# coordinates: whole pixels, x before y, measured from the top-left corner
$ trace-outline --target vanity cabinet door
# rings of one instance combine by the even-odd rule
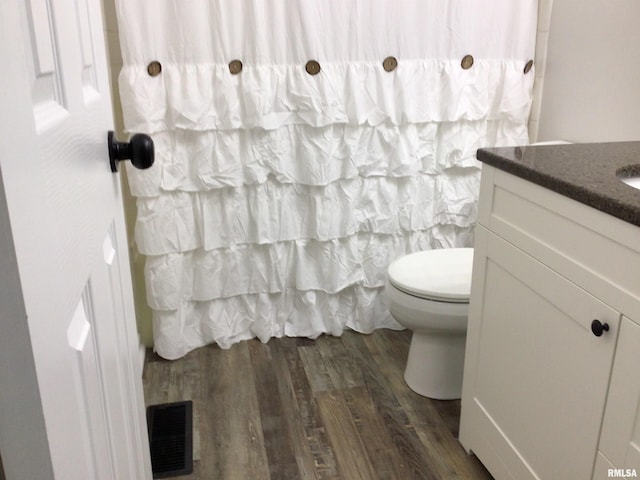
[[[497,479],[590,479],[593,468],[620,316],[616,311],[527,254],[479,225],[476,230],[476,245],[467,341],[460,433],[460,441],[467,450],[474,452]],[[610,328],[600,336],[592,334],[591,323],[596,319]]]
[[[601,452],[611,464],[620,469],[635,469],[635,476],[640,476],[640,326],[628,319],[623,317],[618,341],[605,413],[599,447]],[[608,477],[594,475],[594,480]]]

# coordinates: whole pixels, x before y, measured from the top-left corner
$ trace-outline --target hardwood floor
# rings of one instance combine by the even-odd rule
[[[271,339],[266,345],[255,339],[237,344],[227,351],[214,346],[201,348],[176,361],[168,361],[148,352],[144,376],[146,405],[192,399],[194,415],[194,475],[173,478],[209,480],[372,479],[491,479],[490,475],[474,456],[468,456],[457,440],[460,401],[431,401],[414,393],[404,383],[403,372],[410,341],[410,331],[378,330],[368,336],[347,330],[341,337],[322,336],[315,340],[296,338]]]

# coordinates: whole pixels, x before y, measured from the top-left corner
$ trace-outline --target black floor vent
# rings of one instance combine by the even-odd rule
[[[147,406],[147,420],[153,475],[153,479],[192,474],[193,468],[192,436],[192,401],[179,402]]]

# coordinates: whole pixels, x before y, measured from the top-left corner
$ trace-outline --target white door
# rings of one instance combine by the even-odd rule
[[[0,0],[0,297],[0,452],[8,480],[38,479],[83,480],[138,480],[151,478],[137,338],[118,176],[110,172],[106,145],[107,131],[113,127],[100,0]]]

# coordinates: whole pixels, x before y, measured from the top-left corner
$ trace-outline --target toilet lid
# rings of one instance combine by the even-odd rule
[[[470,294],[473,254],[473,248],[458,248],[454,249],[438,249],[418,252],[404,256],[394,261],[388,268],[388,277],[391,284],[398,289],[407,293],[421,298],[454,303],[468,303]]]

